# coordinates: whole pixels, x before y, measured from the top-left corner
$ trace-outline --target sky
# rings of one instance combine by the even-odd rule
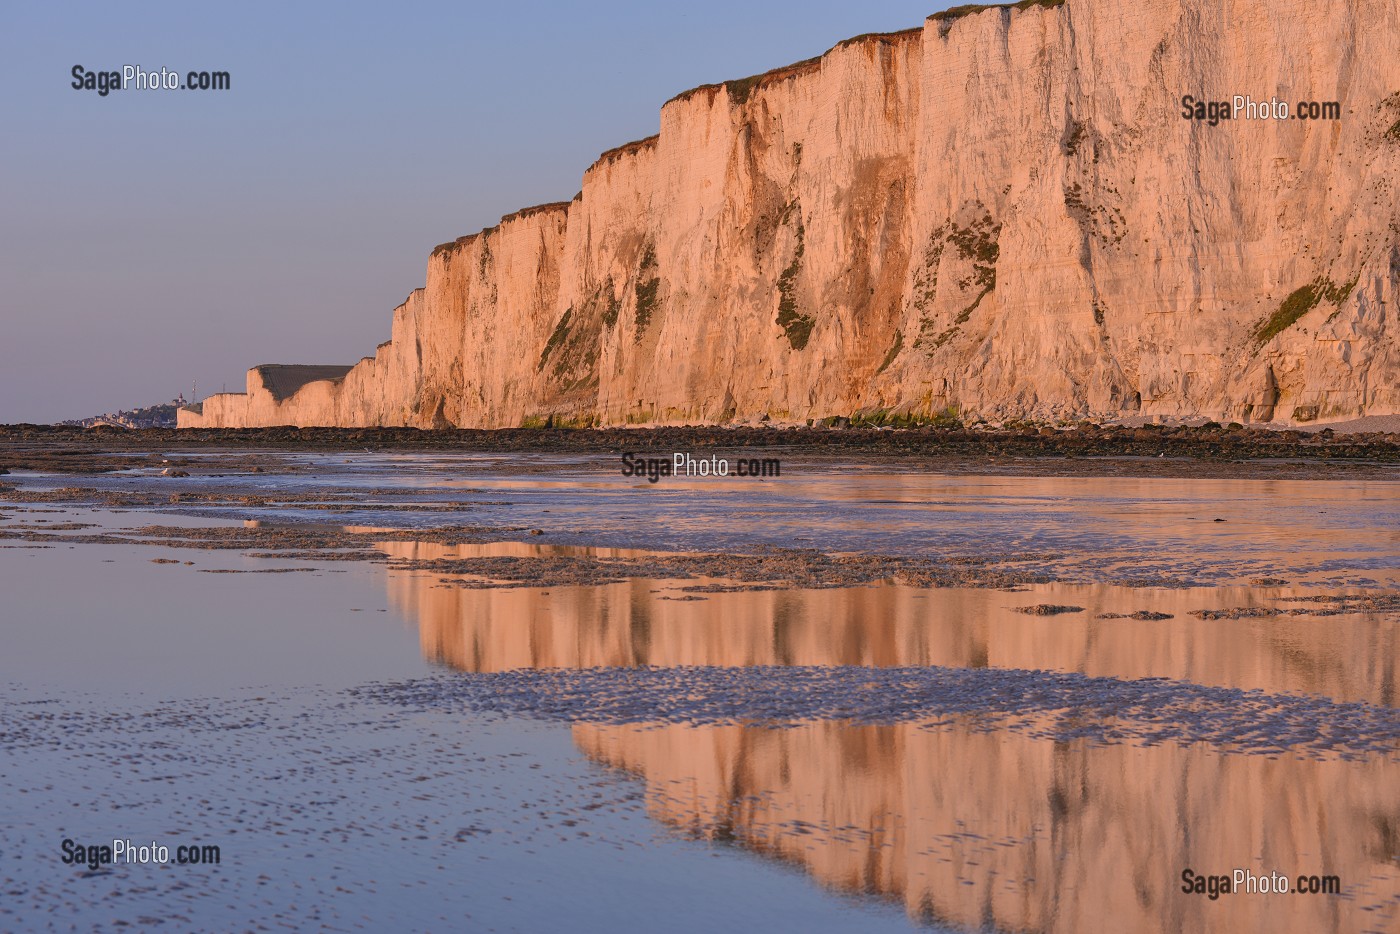
[[[0,423],[57,421],[168,401],[180,392],[242,391],[247,368],[262,363],[353,363],[389,337],[390,313],[422,281],[432,246],[495,224],[501,216],[528,205],[569,199],[580,189],[582,172],[601,151],[657,132],[661,103],[691,86],[745,76],[816,55],[853,34],[913,28],[946,3],[748,2],[713,0],[703,5],[641,2],[104,4],[4,3],[0,17]],[[72,87],[75,64],[86,70],[228,71],[228,91],[119,91],[106,96]]]

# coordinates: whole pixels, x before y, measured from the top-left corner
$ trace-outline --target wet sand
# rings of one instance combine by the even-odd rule
[[[25,861],[3,863],[4,925],[147,923],[171,903],[186,927],[247,927],[256,918],[297,925],[538,928],[560,923],[855,931],[925,925],[957,930],[1400,930],[1399,821],[1400,499],[1385,461],[1256,465],[1268,478],[1126,475],[1101,460],[1088,475],[1002,472],[934,474],[897,459],[797,458],[779,483],[628,482],[608,455],[375,454],[187,451],[81,476],[15,470],[0,493],[0,566],[13,605],[8,694],[0,708],[0,761],[16,793],[10,815]],[[89,876],[52,865],[58,836],[137,833],[218,838],[236,857],[217,869],[126,867]],[[1182,869],[1337,873],[1342,895],[1208,900],[1179,893]]]

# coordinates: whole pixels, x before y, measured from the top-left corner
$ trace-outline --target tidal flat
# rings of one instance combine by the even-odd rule
[[[1384,457],[1206,460],[1181,453],[929,458],[784,449],[777,479],[623,477],[616,452],[376,450],[370,445],[319,450],[237,447],[12,450],[0,487],[0,575],[4,596],[0,745],[5,844],[0,856],[0,929],[116,927],[545,930],[1181,930],[1400,931],[1400,470]],[[218,865],[64,865],[62,840],[217,844]],[[1337,876],[1339,894],[1209,897],[1182,892],[1182,875],[1236,870]]]

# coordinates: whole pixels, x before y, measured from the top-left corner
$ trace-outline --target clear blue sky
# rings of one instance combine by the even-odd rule
[[[431,246],[495,223],[500,216],[527,205],[573,197],[587,165],[606,148],[657,132],[660,104],[688,87],[751,74],[815,55],[852,34],[914,27],[947,3],[751,2],[716,0],[705,4],[609,3],[68,4],[19,2],[0,4],[0,395],[0,422],[46,422],[166,401],[198,379],[200,392],[242,388],[245,368],[263,362],[352,363],[388,337],[391,308],[421,282]],[[72,67],[96,71],[132,66],[231,72],[230,92],[96,93],[72,89]]]

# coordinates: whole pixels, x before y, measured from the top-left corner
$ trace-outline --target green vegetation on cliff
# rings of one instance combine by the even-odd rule
[[[646,329],[649,324],[657,304],[657,297],[660,281],[656,274],[657,264],[654,248],[649,245],[644,254],[640,265],[634,290],[636,303],[636,326],[635,341],[640,342]]]
[[[778,287],[780,298],[776,322],[784,331],[793,350],[803,350],[807,344],[815,322],[813,318],[798,311],[795,294],[797,277],[800,272],[805,248],[805,233],[800,206],[794,202],[785,208],[783,216],[784,221],[790,214],[796,217],[796,246],[792,260],[779,276]]]
[[[1297,289],[1285,298],[1276,312],[1256,326],[1253,337],[1262,345],[1290,327],[1324,300],[1332,304],[1339,305],[1349,297],[1356,283],[1354,278],[1352,282],[1338,286],[1325,277],[1319,277],[1310,283]]]

